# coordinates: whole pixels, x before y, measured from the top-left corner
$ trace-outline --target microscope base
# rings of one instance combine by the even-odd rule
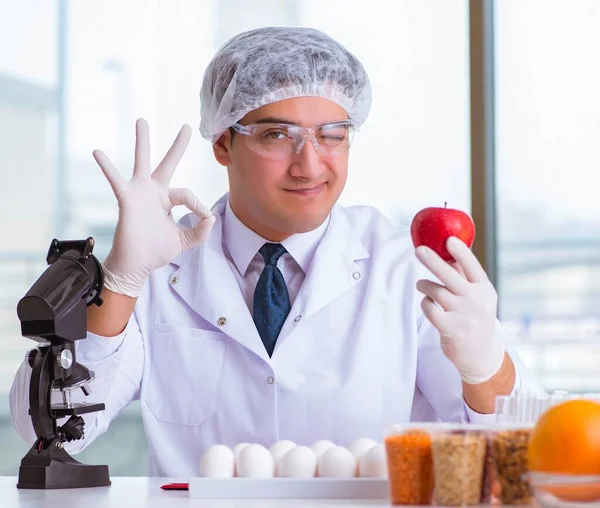
[[[21,461],[17,489],[62,489],[96,487],[102,487],[111,485],[108,466],[104,465],[88,465],[80,463],[72,457],[63,449],[56,449],[56,439],[45,449],[38,453],[37,443]]]

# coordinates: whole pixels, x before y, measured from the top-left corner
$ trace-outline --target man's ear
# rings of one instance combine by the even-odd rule
[[[226,130],[223,134],[218,141],[213,144],[213,150],[215,158],[220,165],[227,167],[231,164],[231,134],[229,130]]]

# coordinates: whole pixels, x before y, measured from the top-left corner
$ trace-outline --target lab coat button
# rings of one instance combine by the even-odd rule
[[[354,272],[352,275],[355,280],[357,280],[361,277],[361,273],[359,272]]]
[[[270,385],[272,385],[274,382],[274,378],[271,376],[270,375],[267,379],[267,383]]]
[[[299,316],[296,316],[294,320],[295,322],[299,322],[302,318],[302,315],[297,315]]]
[[[225,325],[227,321],[225,317],[220,317],[218,320],[218,324],[219,326],[223,326]]]

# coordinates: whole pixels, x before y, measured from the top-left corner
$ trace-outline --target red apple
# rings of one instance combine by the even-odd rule
[[[471,217],[466,213],[460,210],[445,207],[432,207],[424,208],[415,215],[411,224],[411,236],[415,247],[424,245],[429,247],[440,255],[445,261],[452,262],[455,260],[446,248],[446,243],[449,237],[454,236],[463,241],[469,248],[472,246],[475,236],[475,225]]]

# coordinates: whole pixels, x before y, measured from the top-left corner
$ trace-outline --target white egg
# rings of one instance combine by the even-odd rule
[[[250,444],[241,451],[237,463],[237,477],[244,477],[267,478],[273,476],[274,464],[273,457],[267,448],[259,444]]]
[[[382,478],[387,478],[388,476],[386,452],[384,444],[377,444],[377,445],[368,450],[362,457],[359,463],[359,477]]]
[[[317,468],[317,475],[321,477],[349,478],[356,476],[357,466],[355,458],[347,448],[339,446],[335,446],[327,451],[319,458]]]
[[[244,449],[251,444],[246,442],[241,442],[234,446],[233,450],[235,461],[235,471],[233,475],[238,476],[237,470],[237,466],[240,454],[243,449]]]
[[[286,453],[297,446],[293,441],[286,440],[282,440],[273,444],[269,449],[274,461],[274,475],[277,476],[278,472],[278,466],[281,459]]]
[[[278,470],[278,476],[283,477],[293,477],[308,478],[316,476],[317,462],[317,457],[315,453],[311,448],[304,446],[296,446],[287,452],[280,460]]]
[[[239,458],[239,455],[243,449],[247,447],[251,443],[243,442],[242,443],[238,443],[233,449],[234,454],[236,462]]]
[[[222,478],[234,477],[235,464],[235,460],[233,451],[225,445],[218,444],[209,447],[201,457],[199,468],[199,474],[201,477]]]
[[[309,447],[314,451],[318,458],[330,449],[336,446],[332,441],[326,440],[318,440]]]
[[[364,454],[370,449],[377,445],[377,442],[369,438],[359,438],[351,443],[348,447],[349,450],[353,455],[357,463],[359,463]]]

